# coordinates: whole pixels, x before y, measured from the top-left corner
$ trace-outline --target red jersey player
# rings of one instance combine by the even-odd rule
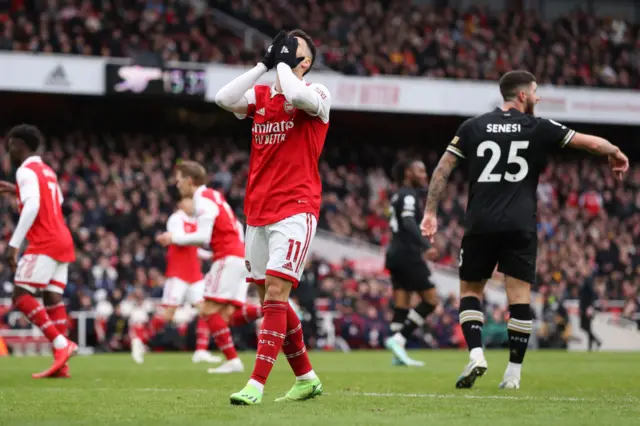
[[[167,248],[165,277],[167,278],[164,286],[162,300],[164,322],[169,323],[173,320],[176,310],[186,302],[194,306],[199,306],[203,300],[204,288],[201,259],[211,259],[212,255],[210,251],[194,246],[183,246],[172,244]],[[173,234],[186,233],[192,233],[197,231],[197,222],[194,216],[193,199],[188,197],[180,200],[178,208],[169,218],[167,224],[167,231]],[[199,318],[196,330],[197,336],[196,349],[191,360],[195,363],[203,362],[216,363],[222,360],[218,357],[213,355],[207,350],[209,345],[209,333],[208,326],[202,318]],[[145,350],[144,339],[137,335],[132,340],[131,346],[133,359],[138,363],[143,363]]]
[[[231,208],[219,192],[205,186],[206,174],[204,167],[194,161],[183,161],[176,166],[176,182],[178,190],[183,197],[193,197],[197,228],[194,232],[167,232],[158,236],[157,241],[162,245],[197,246],[208,245],[213,253],[211,269],[205,278],[204,301],[200,311],[201,316],[206,319],[217,346],[228,360],[217,368],[208,370],[212,373],[231,373],[244,371],[244,367],[236,352],[228,324],[232,319],[236,308],[241,308],[245,304],[248,287],[244,263],[244,246],[238,222]]]
[[[247,183],[245,205],[247,223],[245,259],[250,281],[258,284],[263,303],[264,318],[258,341],[258,351],[252,376],[245,388],[230,397],[232,405],[251,405],[261,403],[264,385],[281,348],[297,378],[295,386],[279,401],[310,399],[322,393],[322,384],[312,369],[304,343],[300,322],[293,309],[287,302],[291,288],[297,286],[314,236],[321,203],[321,181],[318,169],[318,162],[325,140],[329,124],[330,94],[324,85],[308,83],[302,78],[312,67],[316,51],[311,38],[299,29],[287,34],[283,31],[275,37],[263,60],[253,68],[226,85],[216,94],[215,101],[219,106],[236,114],[238,118],[253,118],[249,177]],[[256,81],[275,65],[277,69],[276,83],[272,86],[255,85]]]
[[[62,297],[67,281],[69,263],[75,260],[74,246],[71,234],[65,223],[61,208],[63,199],[55,173],[36,153],[43,139],[40,131],[34,126],[23,124],[12,128],[7,136],[9,153],[13,164],[19,166],[16,173],[16,193],[20,215],[19,220],[8,246],[5,257],[8,264],[15,273],[13,299],[14,307],[23,313],[32,323],[38,327],[52,344],[54,349],[54,363],[47,371],[33,375],[34,378],[51,377],[69,377],[67,361],[77,351],[77,345],[66,338],[67,318],[65,306]],[[26,237],[29,246],[18,262],[18,252]],[[34,297],[35,290],[41,290],[44,303],[44,308]],[[2,192],[8,192],[10,184],[2,181],[0,188]]]

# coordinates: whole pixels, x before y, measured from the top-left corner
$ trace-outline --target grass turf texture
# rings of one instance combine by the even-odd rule
[[[453,384],[467,361],[466,351],[410,352],[428,365],[423,368],[392,367],[387,352],[311,353],[312,361],[324,384],[325,395],[308,402],[276,404],[272,401],[286,392],[294,381],[285,358],[280,357],[268,384],[262,406],[249,407],[229,406],[229,395],[243,387],[250,374],[208,375],[205,364],[190,364],[190,354],[148,354],[144,365],[135,365],[128,355],[103,355],[74,358],[71,362],[72,380],[32,380],[30,374],[48,367],[50,360],[43,357],[17,358],[0,358],[0,425],[143,425],[308,426],[429,424],[450,426],[489,425],[637,425],[640,419],[640,354],[528,352],[523,372],[522,390],[516,391],[501,391],[497,389],[506,365],[507,352],[488,352],[489,369],[472,390],[456,390]],[[241,356],[249,372],[254,358],[247,353]]]

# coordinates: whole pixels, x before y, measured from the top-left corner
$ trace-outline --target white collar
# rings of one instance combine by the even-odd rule
[[[198,187],[194,193],[194,198],[197,195],[199,195],[207,189],[206,185],[202,185]]]
[[[42,163],[42,161],[41,157],[37,155],[32,155],[34,156],[30,156],[24,160],[20,167],[26,166],[27,164],[32,163]]]

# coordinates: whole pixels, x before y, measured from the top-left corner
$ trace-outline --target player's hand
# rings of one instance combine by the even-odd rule
[[[156,242],[162,246],[165,247],[172,244],[172,234],[169,232],[164,232],[156,237]]]
[[[425,253],[424,256],[425,260],[430,261],[434,261],[438,259],[440,254],[438,249],[434,247],[430,247]]]
[[[290,36],[286,36],[282,41],[280,47],[276,49],[275,56],[275,63],[278,64],[282,62],[288,65],[293,69],[298,65],[298,60],[297,62],[296,56],[298,45],[298,41],[296,37]]]
[[[13,273],[15,273],[17,269],[18,255],[18,248],[10,247],[12,246],[7,246],[7,248],[5,252],[5,260],[7,264]]]
[[[263,59],[260,62],[266,66],[268,70],[272,69],[275,65],[275,51],[280,47],[282,40],[286,35],[286,31],[282,30],[273,38],[271,43],[268,47]]]
[[[614,174],[618,180],[622,180],[623,177],[629,168],[629,161],[626,155],[622,151],[618,150],[616,153],[608,157],[609,164]]]
[[[433,244],[435,235],[437,231],[437,215],[430,213],[426,213],[422,221],[420,226],[422,233],[422,235],[429,239],[429,240]]]
[[[15,195],[16,193],[15,185],[9,182],[5,181],[0,181],[0,194],[10,194]]]

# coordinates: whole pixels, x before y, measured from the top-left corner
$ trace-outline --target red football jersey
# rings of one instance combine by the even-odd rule
[[[238,226],[238,222],[233,211],[220,192],[203,186],[198,189],[194,195],[194,204],[197,216],[206,215],[213,217],[214,221],[210,243],[210,247],[213,252],[213,261],[229,256],[234,256],[244,258],[244,246],[241,231]]]
[[[318,167],[318,161],[324,145],[329,124],[329,98],[327,89],[321,85],[307,83],[321,100],[319,110],[313,113],[296,108],[286,100],[284,95],[276,92],[274,86],[257,85],[245,95],[248,101],[247,116],[253,118],[251,150],[245,200],[245,212],[248,226],[263,226],[274,223],[299,213],[309,213],[319,217],[322,187]]]
[[[165,276],[168,278],[176,277],[188,283],[195,283],[203,279],[201,267],[201,262],[198,255],[198,247],[185,245],[183,246],[173,244],[168,247],[166,258],[167,265]],[[167,224],[167,231],[173,233],[177,232],[192,233],[197,230],[197,223],[195,219],[191,218],[183,211],[179,210],[171,215]]]
[[[59,262],[73,262],[75,258],[74,246],[71,234],[66,224],[62,213],[61,206],[63,200],[55,172],[38,157],[33,156],[27,159],[20,167],[17,172],[17,180],[16,189],[19,209],[22,213],[21,188],[35,187],[36,180],[39,193],[39,208],[36,218],[26,236],[28,246],[25,254],[40,254],[49,256]]]

